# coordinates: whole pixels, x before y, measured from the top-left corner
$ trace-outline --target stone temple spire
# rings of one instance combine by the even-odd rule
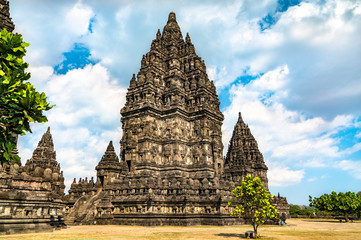
[[[4,27],[5,28],[10,32],[12,32],[13,31],[15,26],[10,17],[9,8],[9,2],[6,0],[0,0],[0,29],[1,31]]]
[[[126,97],[126,105],[121,109],[123,128],[123,136],[121,142],[121,155],[122,165],[125,161],[129,172],[145,171],[164,168],[174,165],[186,165],[190,168],[201,167],[207,167],[213,170],[218,174],[223,170],[223,146],[221,138],[221,126],[224,117],[219,108],[219,102],[214,83],[208,77],[205,63],[197,53],[188,33],[184,40],[181,30],[177,22],[175,13],[171,12],[161,34],[158,30],[151,44],[150,51],[143,56],[138,74],[131,79],[129,88]]]
[[[174,12],[170,12],[169,15],[167,23],[163,29],[163,33],[162,36],[164,40],[172,40],[183,41],[183,39],[181,31],[179,26],[176,20],[176,16]]]
[[[47,165],[55,166],[59,165],[56,161],[56,153],[54,149],[54,146],[52,136],[50,132],[50,127],[48,127],[47,131],[44,133],[41,139],[38,144],[37,148],[34,150],[32,158],[26,163],[27,165],[31,163],[43,165],[49,166]]]
[[[61,170],[60,165],[56,159],[56,151],[54,150],[54,146],[52,136],[50,132],[50,126],[47,130],[43,135],[41,139],[38,144],[37,148],[34,150],[32,158],[27,161],[24,167],[24,171],[28,174],[34,177],[43,177],[47,180],[51,181],[51,184],[53,193],[61,196],[64,195],[64,189],[65,189],[63,173]]]
[[[50,127],[48,127],[46,133],[44,134],[43,135],[41,139],[38,144],[38,148],[47,148],[54,149],[54,146],[52,136],[50,132]]]
[[[119,160],[117,155],[116,155],[112,141],[110,141],[105,152],[105,153],[102,158],[98,165],[98,167],[105,166],[110,164],[110,165],[119,163]]]
[[[114,178],[120,173],[121,169],[121,164],[120,164],[118,156],[116,155],[112,141],[110,141],[106,150],[103,156],[98,164],[95,169],[97,170],[97,176],[100,181],[101,185],[103,185],[107,182],[112,178]]]
[[[264,161],[263,156],[259,150],[258,145],[248,126],[244,122],[240,112],[239,114],[238,120],[236,124],[230,141],[225,163],[225,170],[226,174],[232,175],[232,178],[236,181],[241,181],[245,176],[249,174],[260,177],[267,188],[267,171],[268,169]]]

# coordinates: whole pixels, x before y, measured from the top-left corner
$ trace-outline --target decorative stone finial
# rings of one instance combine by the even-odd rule
[[[171,12],[169,15],[167,23],[163,29],[162,38],[164,41],[169,43],[173,41],[179,42],[184,41],[182,35],[180,28],[177,23],[176,18],[176,16],[174,12]]]
[[[53,148],[54,146],[52,136],[50,132],[50,127],[48,127],[46,132],[43,135],[41,139],[38,144],[38,147],[44,147]]]
[[[161,33],[159,28],[156,35],[156,40],[160,40],[161,37]]]
[[[187,31],[186,38],[186,43],[191,43],[191,40],[188,32]]]
[[[135,87],[136,85],[136,78],[134,73],[130,82],[130,87]]]
[[[243,122],[242,116],[240,111],[239,113],[238,122]]]
[[[176,22],[176,16],[174,12],[171,12],[169,13],[168,22],[174,21],[172,22]]]
[[[112,141],[110,141],[106,150],[107,152],[111,152],[109,151],[114,152],[114,147]]]

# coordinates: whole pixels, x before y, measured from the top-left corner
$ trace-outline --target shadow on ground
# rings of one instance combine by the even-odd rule
[[[245,238],[245,235],[244,234],[230,233],[221,233],[217,234],[215,234],[216,236],[227,237],[225,238],[230,237]]]

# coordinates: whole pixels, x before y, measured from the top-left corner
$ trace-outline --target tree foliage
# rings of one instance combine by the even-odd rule
[[[12,163],[20,162],[20,158],[13,152],[16,149],[17,135],[25,135],[27,131],[31,133],[30,122],[38,122],[40,123],[47,122],[47,118],[43,115],[43,111],[53,108],[47,101],[45,93],[41,93],[37,92],[33,85],[27,81],[30,77],[30,73],[24,72],[29,65],[22,60],[26,52],[26,48],[29,44],[24,42],[20,34],[14,34],[4,29],[0,32],[0,111],[1,115],[0,120],[0,160],[1,164],[6,163]]]
[[[360,215],[361,207],[361,196],[350,191],[345,193],[341,192],[337,193],[334,191],[330,194],[324,194],[319,197],[311,198],[313,197],[309,196],[310,206],[318,210],[323,211],[333,212],[337,214],[342,214],[345,218],[346,222],[350,221],[349,220],[349,216],[355,214]]]
[[[314,215],[314,211],[312,209],[305,207],[307,208],[301,208],[300,206],[296,205],[294,205],[290,204],[289,207],[290,207],[289,211],[290,215],[300,215],[307,216]]]
[[[232,192],[233,196],[232,200],[228,204],[229,206],[236,205],[236,206],[231,215],[241,218],[242,216],[246,221],[250,221],[253,227],[254,231],[256,237],[258,237],[257,230],[259,226],[264,224],[268,220],[278,220],[278,212],[275,206],[271,204],[272,199],[274,196],[270,194],[263,188],[261,180],[258,176],[254,178],[249,174],[242,182],[241,186],[237,186]]]

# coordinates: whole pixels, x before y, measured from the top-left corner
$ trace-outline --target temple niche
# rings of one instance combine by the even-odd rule
[[[232,210],[227,204],[231,197],[231,192],[247,174],[260,177],[264,186],[268,189],[267,168],[256,141],[249,128],[244,122],[240,113],[231,138],[226,158],[223,157],[223,150],[221,126],[224,118],[219,108],[220,104],[214,83],[208,77],[204,61],[198,56],[188,33],[184,39],[174,13],[170,13],[163,31],[158,30],[149,52],[142,56],[140,71],[131,77],[125,105],[120,111],[123,133],[120,143],[120,159],[116,154],[111,141],[97,167],[97,180],[75,179],[66,198],[67,204],[65,220],[67,224],[94,224],[163,225],[193,225],[197,224],[220,225],[228,225],[240,223],[238,218],[229,217]],[[273,199],[281,213],[289,214],[286,198],[278,196]]]

